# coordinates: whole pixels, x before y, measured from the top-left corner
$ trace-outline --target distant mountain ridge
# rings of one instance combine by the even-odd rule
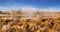
[[[43,18],[51,18],[60,17],[60,12],[49,12],[41,11],[37,11],[25,12],[21,12],[15,11],[11,11],[9,12],[1,12],[0,15],[2,15],[2,14],[6,16],[7,15],[12,15],[10,14],[17,15],[26,15],[30,17],[31,15],[31,17],[38,14]],[[12,13],[11,14],[11,12],[12,12]],[[24,14],[21,14],[22,13]]]

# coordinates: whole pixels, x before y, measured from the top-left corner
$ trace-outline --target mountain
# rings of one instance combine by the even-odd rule
[[[22,15],[29,18],[30,17],[32,17],[38,14],[43,18],[51,18],[60,17],[60,12],[48,11],[50,10],[47,11],[46,9],[46,11],[41,9],[29,7],[28,8],[26,7],[27,8],[22,8],[18,10],[5,11],[5,12],[0,13],[1,16],[3,14],[5,16],[9,14],[9,15],[13,14],[14,16],[18,16],[16,15],[21,16]]]

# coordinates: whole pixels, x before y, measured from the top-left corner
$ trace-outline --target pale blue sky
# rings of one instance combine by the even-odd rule
[[[8,9],[6,10],[11,9],[18,9],[18,7],[27,6],[35,7],[36,8],[47,9],[51,9],[60,11],[60,0],[0,0],[0,10],[3,10]]]

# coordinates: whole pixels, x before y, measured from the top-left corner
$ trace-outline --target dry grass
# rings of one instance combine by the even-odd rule
[[[59,17],[57,18],[58,17],[54,18],[42,19],[43,18],[38,15],[37,15],[34,17],[29,19],[23,18],[24,19],[20,18],[19,20],[15,20],[11,19],[13,20],[7,19],[0,19],[0,26],[1,30],[0,28],[1,32],[60,32],[60,18]]]

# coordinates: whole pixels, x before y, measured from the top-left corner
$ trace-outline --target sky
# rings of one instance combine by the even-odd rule
[[[48,10],[53,10],[60,11],[60,0],[0,0],[0,10],[7,10],[12,9],[10,10],[19,9],[23,7],[30,7],[37,8],[45,10],[47,9]]]

